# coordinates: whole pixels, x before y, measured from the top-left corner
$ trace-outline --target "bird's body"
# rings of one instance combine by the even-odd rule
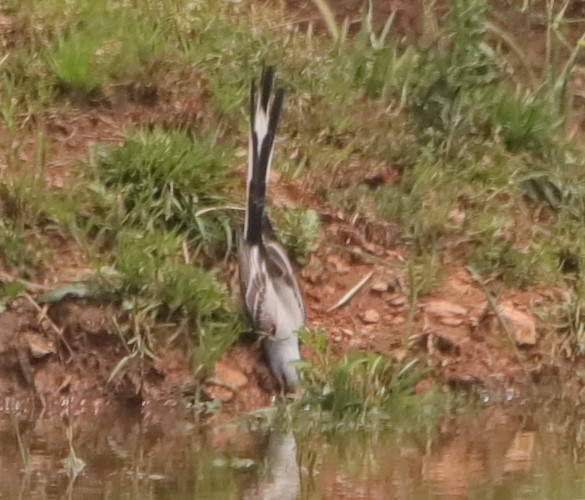
[[[305,324],[305,312],[301,292],[291,264],[285,250],[278,242],[269,219],[265,212],[266,190],[271,165],[275,134],[283,99],[283,92],[280,88],[273,92],[273,68],[264,68],[257,92],[254,82],[251,88],[250,135],[245,224],[243,230],[238,232],[238,257],[240,286],[244,307],[255,331],[263,337],[264,348],[272,370],[285,390],[294,390],[298,381],[296,368],[291,364],[300,359],[298,332]]]

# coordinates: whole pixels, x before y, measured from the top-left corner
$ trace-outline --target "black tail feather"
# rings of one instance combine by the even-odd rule
[[[276,130],[283,104],[284,93],[283,89],[276,89],[273,93],[274,67],[267,67],[263,69],[258,90],[253,80],[251,87],[250,96],[250,134],[249,159],[247,185],[247,206],[244,238],[251,243],[258,243],[262,242],[263,225],[267,183],[271,165]],[[259,89],[260,95],[256,95]]]

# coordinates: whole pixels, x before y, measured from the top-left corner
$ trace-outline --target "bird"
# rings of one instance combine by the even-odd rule
[[[237,237],[239,278],[241,294],[245,312],[253,331],[260,336],[269,365],[284,392],[293,392],[298,388],[299,378],[294,362],[301,360],[298,333],[305,323],[305,307],[301,291],[290,260],[284,248],[279,242],[275,229],[266,211],[266,192],[271,168],[276,130],[283,105],[284,92],[282,88],[274,89],[274,66],[265,66],[257,86],[253,79],[250,88],[250,113],[249,151],[246,182],[246,202],[243,228],[239,229]]]

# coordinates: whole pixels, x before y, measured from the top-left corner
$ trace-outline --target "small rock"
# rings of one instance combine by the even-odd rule
[[[370,309],[361,314],[361,318],[364,323],[372,324],[377,323],[380,319],[380,314],[374,309]]]
[[[244,373],[237,369],[229,366],[220,361],[216,363],[214,370],[215,372],[215,378],[225,384],[236,389],[240,388],[247,384],[248,379]]]
[[[41,358],[47,355],[56,353],[56,350],[54,342],[41,335],[34,333],[25,333],[24,338],[29,348],[31,354],[33,358]]]
[[[455,331],[437,330],[439,331],[433,332],[434,342],[439,351],[443,352],[458,351],[462,343],[465,341],[467,334],[461,332]]]
[[[424,306],[427,313],[439,316],[463,316],[467,314],[467,309],[454,303],[448,301],[442,300],[431,300]]]
[[[351,269],[350,267],[343,258],[334,254],[332,254],[327,257],[327,262],[334,268],[337,273],[342,274],[347,274]]]
[[[464,321],[462,318],[459,318],[447,316],[444,316],[439,318],[439,322],[444,325],[446,326],[450,326],[455,327],[462,325]]]
[[[319,290],[309,289],[308,288],[304,290],[305,295],[309,297],[316,302],[321,302],[322,296],[321,292]]]
[[[401,290],[402,288],[400,281],[398,278],[395,278],[388,283],[388,291],[393,292]]]
[[[208,395],[215,399],[217,399],[225,403],[230,401],[234,396],[234,392],[227,388],[215,385],[211,385],[206,387],[206,391]]]
[[[427,331],[426,345],[429,350],[434,350],[435,348],[442,352],[457,351],[460,349],[461,345],[468,341],[469,335],[467,329],[460,329],[442,328],[437,325],[433,326],[427,325],[429,329]]]
[[[406,358],[407,354],[407,349],[401,348],[399,348],[395,350],[394,349],[393,354],[394,358],[399,362],[401,362]]]
[[[498,308],[498,310],[503,319],[507,322],[508,327],[513,335],[515,340],[518,345],[535,345],[537,340],[536,325],[534,317],[527,313],[520,311],[509,304],[501,304]]]
[[[388,302],[391,306],[396,307],[400,307],[404,305],[405,305],[407,300],[405,296],[400,296],[392,299]]]
[[[348,328],[341,328],[341,330],[342,334],[348,337],[352,337],[354,334],[353,330],[352,330]]]
[[[377,282],[371,286],[371,290],[377,293],[382,293],[387,291],[388,289],[388,283],[382,282]]]
[[[433,385],[431,380],[427,378],[423,378],[417,382],[414,392],[418,395],[423,394],[428,392],[432,389]]]
[[[214,378],[210,379],[206,387],[206,392],[212,397],[218,399],[224,403],[233,399],[235,391],[247,384],[248,379],[244,373],[237,369],[230,366],[223,362],[220,361],[216,363],[214,370]]]
[[[391,320],[391,324],[396,325],[400,325],[406,323],[406,318],[405,318],[402,316],[396,316]]]

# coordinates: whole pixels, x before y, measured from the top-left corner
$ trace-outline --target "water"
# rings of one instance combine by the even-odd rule
[[[444,418],[432,425],[416,426],[398,423],[388,430],[322,431],[311,417],[294,431],[269,431],[255,421],[207,426],[169,409],[149,412],[144,418],[132,411],[112,412],[108,415],[74,418],[69,444],[67,429],[59,418],[25,419],[0,414],[0,499],[98,498],[103,499],[267,499],[320,498],[343,499],[461,499],[574,499],[585,498],[585,427],[582,409],[551,404],[550,407],[487,408]],[[84,466],[76,478],[69,467],[73,455]]]

